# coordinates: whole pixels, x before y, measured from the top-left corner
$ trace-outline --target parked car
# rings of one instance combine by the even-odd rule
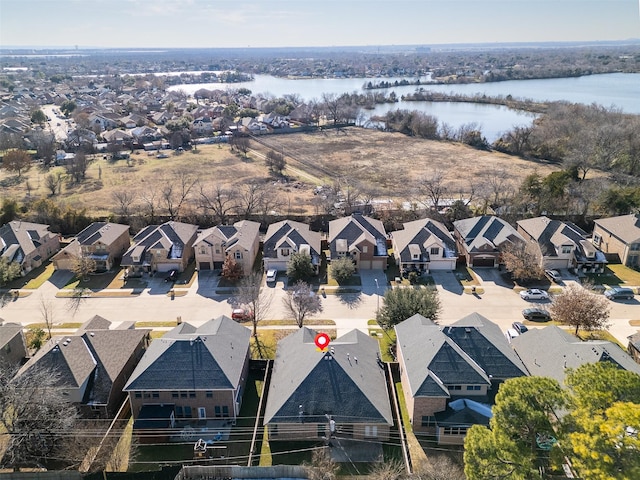
[[[244,321],[253,319],[253,313],[251,310],[243,308],[235,308],[237,309],[233,309],[231,317],[235,320]]]
[[[630,300],[634,298],[634,293],[632,289],[623,287],[612,287],[604,292],[605,297],[611,300],[621,299],[625,299]]]
[[[505,336],[509,342],[514,338],[518,336],[519,336],[519,332],[512,328],[511,328],[506,331]]]
[[[529,289],[520,292],[521,298],[525,300],[548,300],[549,296],[548,292],[538,289]]]
[[[523,310],[522,313],[523,317],[527,320],[534,321],[539,321],[543,322],[550,321],[551,317],[550,313],[546,310],[539,308],[532,307],[534,308],[528,308]]]
[[[275,284],[277,276],[277,270],[273,269],[269,269],[266,274],[266,283],[269,284]]]
[[[528,331],[528,329],[523,323],[516,321],[517,322],[513,322],[512,325],[513,329],[517,331],[520,334],[522,334]]]
[[[177,278],[179,273],[178,270],[172,269],[174,270],[170,270],[164,280],[166,282],[175,282]]]
[[[156,158],[161,159],[169,158],[168,157],[168,155],[164,153],[160,153],[156,155]]]
[[[552,281],[556,283],[561,283],[562,281],[562,277],[559,271],[555,270],[545,270],[545,275]]]

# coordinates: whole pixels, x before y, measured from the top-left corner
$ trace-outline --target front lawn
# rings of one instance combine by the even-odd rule
[[[479,286],[480,284],[473,270],[465,266],[458,266],[454,272],[456,278],[460,283],[463,287],[470,286]]]
[[[612,286],[622,285],[629,286],[640,286],[640,272],[620,264],[615,264],[606,266],[603,274],[585,274],[587,279],[593,283]]]
[[[10,282],[6,286],[7,289],[36,289],[46,282],[53,274],[55,270],[52,262],[48,262],[47,264],[44,264],[39,267],[32,270],[23,277],[19,277]]]

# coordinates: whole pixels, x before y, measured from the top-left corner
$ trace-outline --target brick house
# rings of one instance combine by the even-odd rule
[[[9,262],[18,262],[21,266],[21,273],[24,275],[41,265],[53,255],[60,250],[59,235],[50,232],[48,225],[33,223],[16,220],[8,223],[0,227],[0,256],[4,258]]]
[[[329,222],[329,248],[332,259],[343,257],[348,257],[352,259],[357,269],[380,269],[387,270],[387,236],[384,226],[381,221],[365,216],[360,213],[355,213],[350,216],[337,219]]]
[[[202,231],[195,240],[194,245],[196,264],[199,270],[221,269],[227,256],[232,256],[238,264],[242,266],[244,275],[248,275],[252,270],[259,248],[259,223],[246,220],[242,220],[232,225],[219,225]]]
[[[616,254],[622,264],[631,267],[636,267],[640,266],[640,213],[620,216],[604,218],[595,220],[592,241],[594,245],[606,254]]]
[[[501,262],[501,250],[504,246],[518,242],[524,242],[524,238],[509,224],[496,216],[485,215],[461,220],[454,221],[454,237],[458,248],[458,252],[465,257],[467,266],[472,267],[498,267]]]

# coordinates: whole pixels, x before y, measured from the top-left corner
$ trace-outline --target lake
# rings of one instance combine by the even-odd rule
[[[478,84],[422,85],[434,91],[469,95],[484,94],[490,96],[510,96],[540,101],[557,101],[562,100],[574,103],[590,104],[594,103],[608,107],[614,106],[627,113],[640,114],[640,74],[613,73],[580,77],[533,80],[521,80]],[[383,114],[392,109],[418,110],[437,117],[441,121],[456,127],[473,122],[479,124],[483,133],[491,143],[498,138],[500,134],[516,125],[529,125],[535,116],[531,114],[493,105],[443,102],[408,102],[400,101],[394,104],[379,105],[372,111],[364,111],[360,123],[365,123],[369,116]],[[285,94],[297,94],[306,101],[320,99],[323,93],[365,93],[362,87],[365,83],[380,80],[396,81],[396,79],[349,78],[341,79],[289,79],[257,74],[253,81],[234,84],[192,84],[171,86],[169,90],[183,90],[190,95],[200,88],[212,89],[249,88],[254,94],[266,93],[279,97]],[[394,91],[398,97],[415,91],[416,86],[402,86],[384,89],[388,92]]]

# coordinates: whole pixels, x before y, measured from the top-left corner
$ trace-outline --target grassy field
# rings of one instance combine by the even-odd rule
[[[534,172],[545,175],[558,168],[543,163],[528,161],[498,153],[479,151],[463,145],[418,139],[395,133],[388,133],[352,127],[344,130],[342,134],[305,133],[262,137],[273,145],[269,148],[251,141],[251,148],[255,148],[247,157],[231,152],[228,146],[207,145],[199,146],[197,152],[186,152],[180,155],[172,154],[166,159],[159,159],[142,151],[135,151],[129,160],[110,161],[98,154],[88,168],[86,180],[79,184],[63,181],[62,194],[51,197],[45,185],[45,177],[50,173],[64,172],[63,166],[46,171],[35,167],[25,173],[19,182],[14,174],[0,170],[0,183],[4,196],[21,201],[30,201],[42,198],[53,198],[64,204],[86,208],[90,215],[107,216],[117,210],[114,192],[124,190],[137,193],[156,191],[182,171],[206,186],[216,184],[237,188],[249,182],[265,182],[286,201],[288,211],[292,213],[305,211],[312,214],[315,210],[313,190],[318,183],[328,183],[345,176],[365,185],[376,186],[376,197],[407,201],[413,186],[437,167],[443,167],[452,191],[467,192],[471,181],[477,183],[496,172],[517,184],[527,175]],[[272,147],[284,153],[288,166],[286,174],[293,181],[283,182],[271,176],[262,158]]]

